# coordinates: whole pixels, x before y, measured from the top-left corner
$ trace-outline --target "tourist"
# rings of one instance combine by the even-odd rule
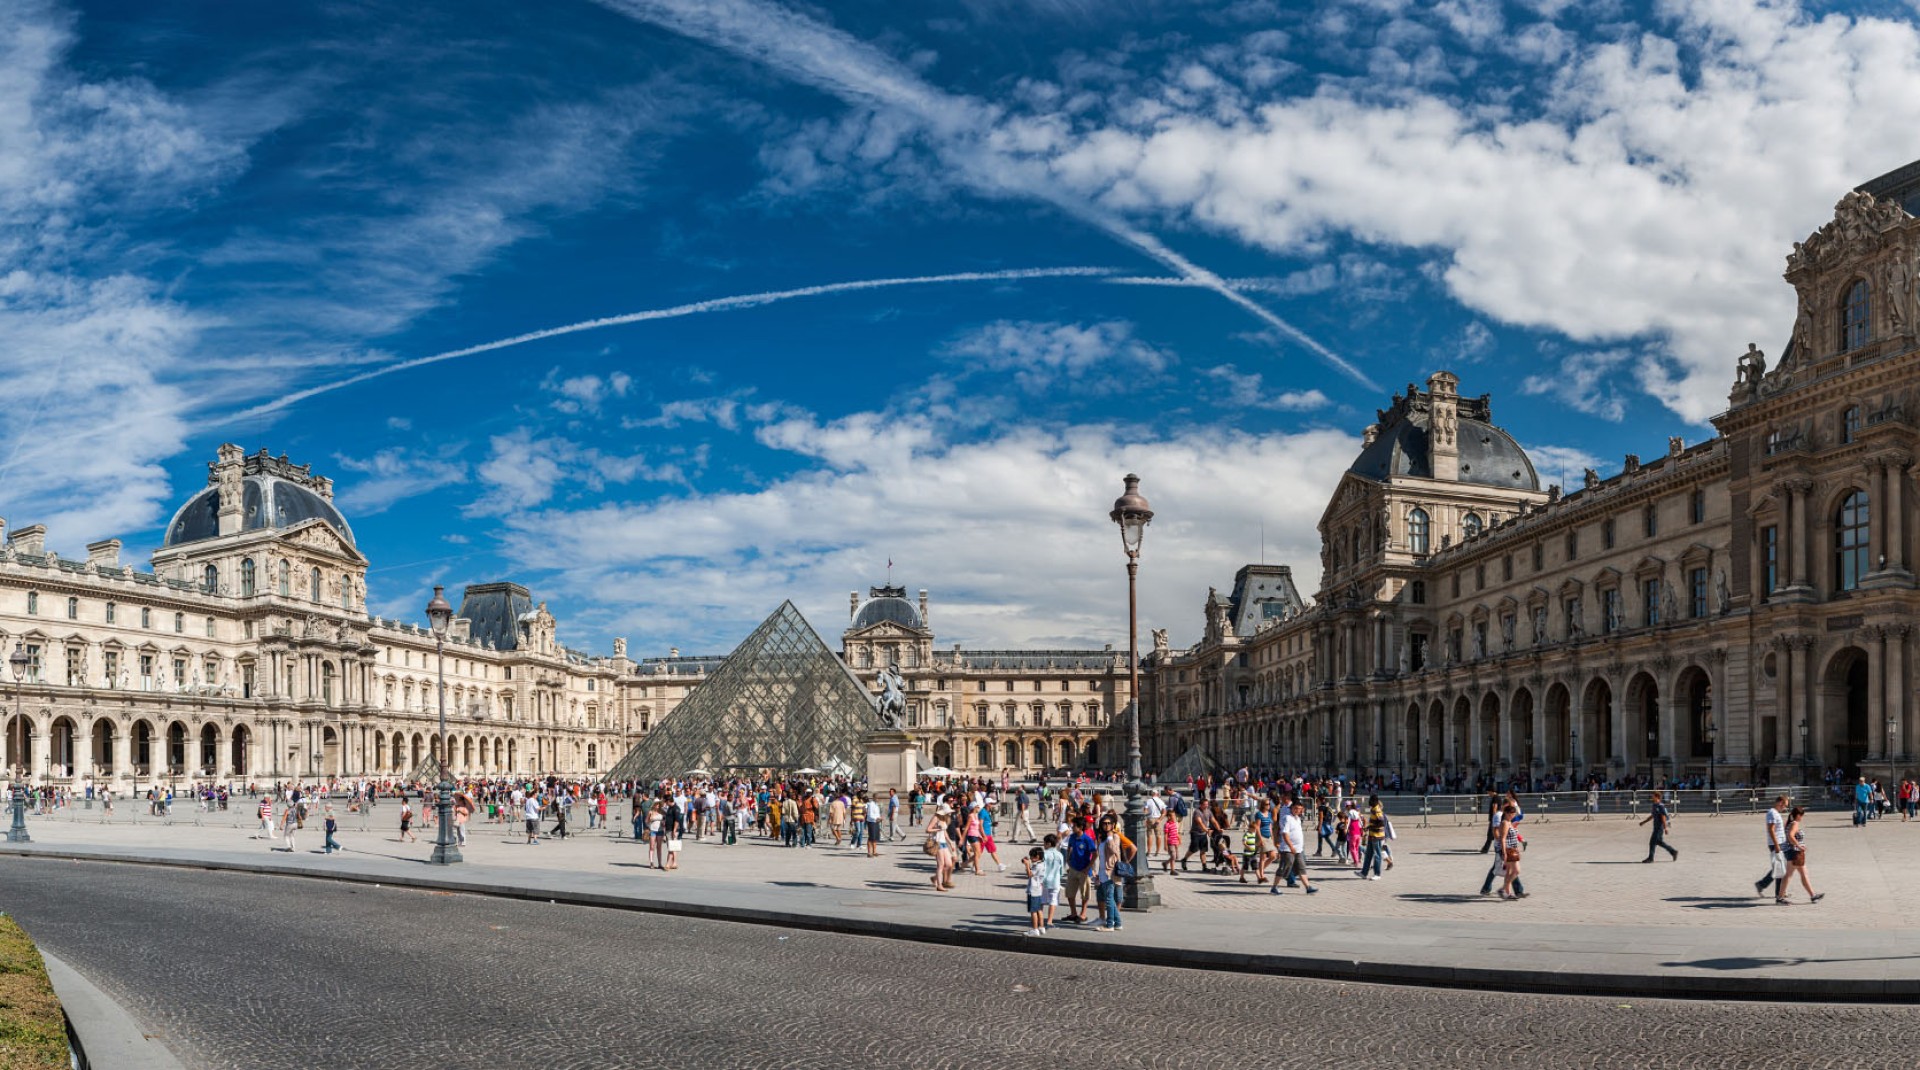
[[[1589,782],[1585,801],[1583,821],[1591,821],[1596,817],[1599,811],[1600,804],[1599,785],[1597,779]]]
[[[1864,827],[1869,819],[1871,811],[1872,790],[1865,776],[1860,776],[1853,792],[1854,806],[1853,823],[1855,827]]]
[[[1524,837],[1518,833],[1518,828],[1525,818],[1524,810],[1520,806],[1517,796],[1509,792],[1502,804],[1502,818],[1503,826],[1507,824],[1506,809],[1511,806],[1513,813],[1510,823],[1520,843],[1520,850],[1525,850]],[[1493,886],[1495,878],[1505,875],[1504,848],[1495,857],[1483,882],[1480,894],[1484,896],[1491,896],[1494,892]],[[1524,882],[1517,877],[1513,882],[1513,888],[1517,898],[1525,898]],[[1504,844],[1504,831],[1501,839]]]
[[[829,806],[829,824],[834,846],[839,846],[844,829],[847,823],[848,804],[843,795],[836,793]]]
[[[1068,840],[1065,858],[1067,867],[1063,880],[1063,889],[1069,910],[1068,923],[1087,924],[1086,908],[1089,904],[1092,888],[1092,871],[1098,855],[1098,845],[1089,832],[1090,823],[1072,832]]]
[[[1765,818],[1770,868],[1768,873],[1755,883],[1756,895],[1764,897],[1770,885],[1776,887],[1776,899],[1783,897],[1785,890],[1786,863],[1782,853],[1786,842],[1785,825],[1789,796],[1781,793],[1766,812]]]
[[[1161,825],[1161,817],[1166,809],[1158,788],[1149,788],[1142,801],[1145,819],[1143,826],[1146,851],[1150,856],[1161,849],[1163,831]]]
[[[863,791],[858,798],[865,835],[866,853],[868,857],[879,857],[878,846],[880,838],[880,804],[867,793]]]
[[[793,848],[800,845],[800,808],[797,800],[789,794],[781,794],[779,803],[781,836],[786,847]]]
[[[326,809],[324,823],[324,832],[323,853],[330,854],[334,851],[341,849],[335,838],[338,829],[337,820],[330,804]]]
[[[1518,887],[1522,851],[1518,825],[1520,810],[1515,803],[1508,801],[1503,804],[1501,824],[1499,828],[1502,851],[1504,879],[1500,892],[1501,900],[1512,900],[1526,898],[1526,893]]]
[[[1488,796],[1487,823],[1486,838],[1479,853],[1486,854],[1497,845],[1504,804],[1499,794],[1494,791],[1489,791]]]
[[[1100,905],[1102,921],[1097,931],[1116,932],[1123,929],[1119,912],[1122,853],[1121,838],[1113,817],[1109,815],[1100,820],[1097,856],[1092,870]]]
[[[1668,851],[1673,861],[1677,861],[1679,853],[1675,848],[1668,844],[1664,838],[1670,823],[1669,812],[1663,801],[1663,793],[1655,790],[1651,796],[1651,807],[1649,815],[1640,823],[1642,826],[1651,825],[1651,834],[1647,855],[1641,862],[1652,863],[1655,859],[1657,850],[1664,849]]]
[[[411,830],[414,815],[410,800],[403,795],[399,820],[400,824],[400,833],[399,842],[417,842],[417,837]]]
[[[820,810],[820,799],[817,791],[809,791],[799,803],[800,844],[802,848],[810,849],[815,844],[815,832]]]
[[[1044,931],[1045,893],[1046,885],[1043,867],[1045,852],[1040,846],[1031,847],[1022,864],[1026,875],[1025,898],[1031,926],[1025,935],[1040,936]]]
[[[1057,835],[1051,834],[1045,837],[1042,864],[1044,883],[1043,893],[1045,912],[1041,927],[1044,933],[1054,924],[1055,914],[1060,898],[1062,884],[1067,867],[1065,855]]]
[[[1816,904],[1824,897],[1824,893],[1814,893],[1807,874],[1807,856],[1803,830],[1804,809],[1796,806],[1789,812],[1786,823],[1785,842],[1783,854],[1787,869],[1779,884],[1779,888],[1775,901],[1781,905],[1789,905],[1788,889],[1793,876],[1797,873],[1809,897],[1809,902]]]
[[[1175,862],[1180,846],[1179,816],[1169,807],[1165,813],[1163,823],[1163,838],[1166,850],[1165,871],[1168,876],[1173,876]],[[1053,842],[1053,838],[1049,836],[1049,842]]]
[[[1903,778],[1898,790],[1898,799],[1902,815],[1902,824],[1912,820],[1915,816],[1917,801],[1920,797],[1920,792],[1916,792],[1915,782],[1910,778]]]
[[[538,792],[529,792],[526,797],[523,809],[526,836],[525,843],[529,845],[538,845],[542,810],[542,801]]]
[[[1017,837],[1024,828],[1029,842],[1037,842],[1039,838],[1035,833],[1030,821],[1031,798],[1022,784],[1015,795],[1015,820],[1012,836]]]
[[[283,828],[285,839],[285,848],[288,853],[294,853],[296,849],[296,833],[300,825],[293,811],[293,804],[289,803],[288,812],[283,815]]]
[[[997,855],[997,845],[995,837],[995,817],[991,803],[981,805],[980,814],[981,841],[978,850],[991,857],[1000,872],[1004,872],[1006,868]],[[978,872],[977,858],[975,871]]]
[[[898,823],[898,819],[901,802],[897,790],[890,787],[886,805],[886,817],[888,832],[888,838],[890,842],[897,842],[904,838],[902,831]]]
[[[927,826],[926,853],[935,859],[936,869],[931,881],[936,890],[946,891],[954,887],[951,877],[954,866],[954,860],[951,842],[947,834],[952,809],[947,804],[942,803],[935,807],[934,813]]]
[[[1385,846],[1387,827],[1383,806],[1378,796],[1374,795],[1367,799],[1368,812],[1364,838],[1365,851],[1357,875],[1369,880],[1379,880],[1382,872],[1382,862]]]
[[[1209,872],[1207,853],[1210,849],[1213,829],[1210,808],[1201,800],[1194,806],[1190,831],[1191,835],[1188,849],[1181,859],[1181,872],[1188,872],[1188,860],[1197,852],[1202,858],[1202,874]]]
[[[1290,888],[1297,882],[1304,890],[1304,894],[1318,894],[1307,876],[1304,851],[1304,826],[1306,811],[1304,803],[1296,800],[1280,823],[1280,838],[1283,843],[1281,862],[1276,868],[1271,894],[1281,894],[1280,885],[1283,879]]]
[[[273,812],[273,805],[270,797],[263,797],[260,804],[259,811],[260,824],[258,832],[254,838],[265,838],[270,840],[274,839]],[[110,802],[106,812],[111,813]]]

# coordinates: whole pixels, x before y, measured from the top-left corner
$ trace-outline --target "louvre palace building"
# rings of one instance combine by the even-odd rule
[[[1227,764],[1427,776],[1678,778],[1714,773],[1722,783],[1791,782],[1834,766],[1880,778],[1911,775],[1916,767],[1914,508],[1909,486],[1920,401],[1915,289],[1920,237],[1920,165],[1916,163],[1847,193],[1828,222],[1791,250],[1784,275],[1796,295],[1786,346],[1774,364],[1754,345],[1729,344],[1729,397],[1712,439],[1690,444],[1677,437],[1626,458],[1619,474],[1545,489],[1524,450],[1496,424],[1489,396],[1461,396],[1457,377],[1442,370],[1390,399],[1320,515],[1322,579],[1312,604],[1249,617],[1232,596],[1208,595],[1201,641],[1176,651],[1159,632],[1142,668],[1143,745],[1148,766],[1164,765],[1196,745]]]
[[[438,753],[435,639],[425,626],[370,616],[365,607],[367,562],[333,500],[332,483],[306,466],[225,444],[209,467],[208,483],[175,513],[147,572],[121,562],[119,539],[90,544],[85,559],[65,559],[46,546],[46,530],[38,524],[11,529],[0,552],[0,657],[22,649],[29,662],[23,681],[4,670],[6,764],[41,783],[142,788],[161,780],[234,782],[338,776],[404,777]],[[610,656],[591,656],[561,645],[553,616],[518,583],[487,583],[466,588],[444,646],[449,768],[468,775],[548,773],[587,775],[606,768],[706,675],[717,659],[673,657],[634,662],[617,638]]]

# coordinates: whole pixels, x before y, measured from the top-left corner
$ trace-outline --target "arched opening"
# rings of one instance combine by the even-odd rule
[[[1544,717],[1545,730],[1544,757],[1549,769],[1565,768],[1568,776],[1573,777],[1572,763],[1577,752],[1570,709],[1571,699],[1567,686],[1557,683],[1550,687],[1545,696]]]
[[[1856,647],[1847,647],[1836,653],[1828,664],[1821,693],[1823,711],[1820,730],[1815,733],[1815,748],[1824,743],[1824,752],[1817,749],[1808,757],[1822,764],[1830,758],[1835,766],[1845,771],[1850,779],[1860,775],[1860,764],[1871,752],[1869,713],[1869,665],[1867,653]]]
[[[166,775],[173,776],[184,775],[188,767],[188,728],[183,723],[176,721],[168,725],[164,758]]]
[[[322,745],[323,757],[322,769],[327,776],[338,776],[342,773],[340,737],[334,728],[327,727],[323,729]]]
[[[1018,767],[1020,763],[1020,750],[1018,744],[1013,741],[1006,741],[1003,750],[1005,760],[1004,765],[1009,768]]]
[[[1683,735],[1680,745],[1690,759],[1710,761],[1714,753],[1714,744],[1707,740],[1707,728],[1711,724],[1718,728],[1715,718],[1713,697],[1710,676],[1702,669],[1694,665],[1683,672],[1676,684],[1676,694],[1683,712]]]
[[[946,741],[936,741],[932,747],[933,765],[940,768],[952,768],[951,748]]]
[[[90,728],[91,744],[91,764],[96,775],[112,775],[117,772],[113,763],[115,744],[115,726],[109,719],[102,717],[95,720]]]
[[[238,777],[248,776],[251,771],[249,756],[252,742],[252,733],[246,725],[235,726],[230,744],[230,770],[232,775]]]
[[[1543,763],[1538,760],[1544,742],[1534,737],[1534,697],[1529,689],[1521,688],[1514,693],[1507,721],[1507,746],[1517,777],[1531,778]]]
[[[50,737],[49,774],[56,778],[74,777],[76,754],[75,739],[78,727],[70,718],[63,715],[55,719],[51,726]]]
[[[1586,688],[1582,699],[1579,746],[1576,754],[1577,764],[1583,767],[1598,770],[1604,777],[1606,768],[1619,756],[1615,750],[1613,697],[1610,684],[1604,679],[1594,678]]]
[[[35,734],[32,719],[23,715],[11,715],[7,717],[5,743],[7,769],[29,772],[29,757],[32,753]]]
[[[375,770],[382,770],[388,768],[386,739],[381,732],[375,731],[372,737],[372,764]]]
[[[320,569],[316,567],[310,570],[310,600],[319,603],[322,599],[322,575]]]
[[[989,743],[985,741],[977,741],[975,748],[975,767],[979,769],[986,769],[992,767],[992,756]]]
[[[155,757],[155,734],[151,724],[144,720],[135,721],[132,732],[132,756],[135,774],[139,776],[150,776],[154,773]]]
[[[1082,750],[1082,764],[1089,767],[1097,767],[1099,763],[1098,758],[1098,745],[1097,740],[1087,742]]]
[[[1662,731],[1658,685],[1651,675],[1642,672],[1631,679],[1626,690],[1626,705],[1630,718],[1626,740],[1627,758],[1630,768],[1638,768],[1645,764],[1647,774],[1651,776],[1654,763],[1670,757],[1662,751]]]
[[[1032,764],[1036,769],[1047,767],[1047,751],[1046,744],[1041,741],[1035,741],[1031,746]]]
[[[195,765],[209,776],[217,776],[220,772],[220,736],[218,728],[210,723],[201,729],[199,753]]]
[[[216,566],[212,564],[208,564],[203,568],[202,587],[204,592],[209,594],[217,592],[218,587],[218,572]]]

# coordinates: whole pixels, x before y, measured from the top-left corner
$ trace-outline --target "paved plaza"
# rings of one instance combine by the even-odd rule
[[[1840,811],[1813,814],[1808,832],[1813,878],[1825,901],[1781,907],[1752,893],[1767,862],[1758,816],[1691,814],[1676,820],[1671,838],[1682,858],[1645,864],[1646,833],[1630,816],[1534,822],[1523,870],[1531,898],[1509,903],[1477,894],[1488,863],[1477,826],[1399,824],[1395,868],[1375,883],[1323,858],[1311,869],[1322,894],[1272,896],[1229,878],[1191,873],[1157,880],[1165,909],[1129,917],[1123,934],[1102,934],[1063,926],[1043,938],[1025,938],[1016,860],[1024,845],[1002,844],[1008,871],[962,876],[954,893],[935,892],[916,832],[872,859],[846,848],[787,849],[749,835],[734,847],[690,840],[681,869],[669,874],[645,868],[641,845],[598,830],[529,847],[515,826],[472,825],[463,867],[427,867],[430,829],[417,844],[396,842],[397,805],[381,805],[362,832],[349,814],[339,855],[321,855],[318,828],[303,837],[299,855],[269,848],[243,810],[203,814],[179,807],[171,824],[129,818],[124,802],[114,824],[85,809],[33,820],[34,852],[66,857],[119,858],[329,875],[389,883],[445,882],[444,887],[1004,948],[1327,976],[1556,990],[1871,999],[1920,993],[1920,919],[1908,890],[1920,879],[1920,826],[1888,818],[1856,830]],[[99,870],[133,886],[157,878],[158,869]]]
[[[212,1070],[484,1067],[607,1068],[645,1067],[970,1068],[1081,1066],[1220,1067],[1251,1056],[1260,1066],[1430,1069],[1434,1067],[1743,1067],[1775,1064],[1865,1068],[1908,1064],[1918,1011],[1890,1006],[1733,1005],[1702,1001],[1529,995],[1339,983],[1047,957],[494,898],[282,878],[15,859],[0,866],[0,897],[38,939],[110,992],[190,1066]]]

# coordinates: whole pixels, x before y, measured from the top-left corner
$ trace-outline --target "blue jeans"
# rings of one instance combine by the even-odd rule
[[[329,853],[340,848],[334,837],[334,831],[326,831],[323,844],[323,852]]]
[[[1098,892],[1102,924],[1116,930],[1122,928],[1119,911],[1119,907],[1122,885],[1120,881],[1114,880],[1098,885]]]
[[[1856,824],[1864,824],[1869,818],[1869,803],[1861,802],[1856,802],[1855,809],[1854,820]]]
[[[864,820],[854,820],[851,825],[851,847],[859,847],[863,845],[865,824]]]
[[[1373,876],[1379,876],[1382,872],[1382,850],[1383,840],[1369,837],[1365,841],[1363,860],[1360,869],[1361,876],[1366,876],[1370,869]]]
[[[783,842],[786,847],[794,847],[797,843],[797,823],[783,820],[780,825]]]

